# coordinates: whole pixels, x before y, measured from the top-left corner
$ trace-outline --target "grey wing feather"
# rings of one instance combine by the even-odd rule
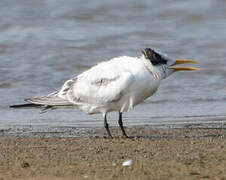
[[[39,97],[25,99],[25,101],[35,104],[37,104],[47,106],[64,106],[73,105],[68,101],[59,97],[58,96],[58,91],[57,91],[55,92],[54,92],[48,95]]]
[[[101,105],[112,102],[118,101],[124,93],[124,92],[132,83],[134,79],[134,77],[131,73],[127,72],[125,72],[120,75],[116,74],[115,76],[111,77],[92,77],[91,81],[89,78],[85,77],[80,77],[82,78],[75,80],[77,81],[69,81],[70,86],[71,87],[67,89],[67,98],[71,103],[76,104],[92,104]]]

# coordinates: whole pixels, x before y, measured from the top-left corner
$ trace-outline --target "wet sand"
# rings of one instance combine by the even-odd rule
[[[52,137],[28,137],[6,136],[0,137],[0,180],[22,179],[25,180],[58,180],[62,179],[66,180],[77,179],[160,179],[226,179],[226,146],[225,142],[226,129],[193,128],[173,129],[154,129],[142,127],[127,128],[128,134],[136,136],[134,138],[126,139],[120,137],[116,137],[112,140],[100,135],[96,136],[93,134],[105,134],[104,129],[93,131],[89,138],[79,137],[80,138]],[[133,161],[132,165],[124,168],[121,163],[131,158]],[[120,133],[118,129],[114,127],[113,132],[114,136]]]

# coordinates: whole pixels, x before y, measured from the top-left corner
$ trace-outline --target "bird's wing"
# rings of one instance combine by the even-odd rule
[[[41,105],[46,106],[68,106],[73,104],[68,101],[68,100],[60,98],[58,95],[59,91],[56,91],[52,93],[47,95],[33,98],[28,98],[24,100],[33,104]]]
[[[59,95],[61,98],[69,100],[72,104],[83,104],[104,105],[113,102],[117,101],[124,95],[129,92],[129,87],[132,83],[134,79],[134,75],[128,71],[123,70],[122,68],[118,67],[120,64],[116,63],[116,66],[105,63],[106,64],[101,64],[81,74],[75,78],[67,81],[62,88],[59,93]]]

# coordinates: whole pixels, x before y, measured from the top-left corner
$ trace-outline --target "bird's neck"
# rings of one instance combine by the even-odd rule
[[[162,67],[154,66],[152,65],[149,60],[143,59],[144,65],[149,72],[153,75],[153,77],[159,80],[164,79],[165,77],[164,70],[160,68]]]

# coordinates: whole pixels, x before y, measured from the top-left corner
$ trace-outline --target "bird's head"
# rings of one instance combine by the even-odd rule
[[[161,78],[163,79],[167,77],[173,73],[177,71],[195,71],[200,70],[199,68],[191,67],[182,67],[176,66],[176,65],[188,63],[195,64],[199,64],[199,62],[195,60],[183,59],[172,59],[166,55],[150,48],[147,48],[142,51],[144,58],[150,61],[153,67],[153,69],[157,69],[161,74]]]

